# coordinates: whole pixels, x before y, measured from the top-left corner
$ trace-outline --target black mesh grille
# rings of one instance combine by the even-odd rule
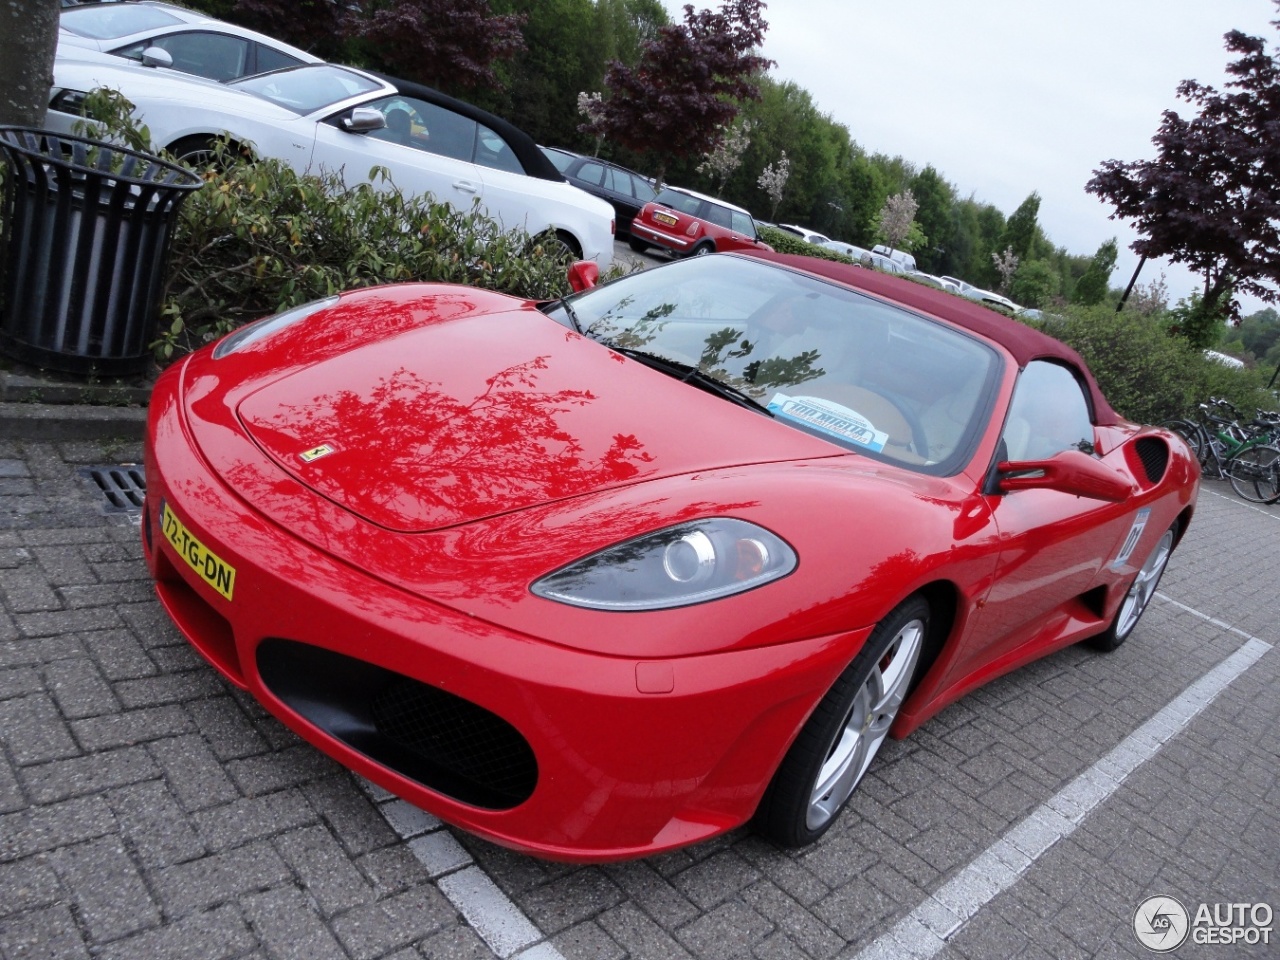
[[[531,796],[537,777],[536,761],[528,743],[510,724],[490,711],[445,691],[405,677],[389,684],[375,696],[372,706],[373,718],[380,733],[409,751],[465,780],[492,791],[514,805]]]
[[[385,767],[445,795],[472,805],[490,809],[509,809],[529,799],[537,785],[538,769],[532,747],[512,724],[485,708],[437,687],[341,653],[289,640],[270,638],[259,644],[256,656],[259,672],[266,686],[290,708],[321,729]]]
[[[1156,483],[1161,480],[1168,466],[1169,452],[1168,446],[1164,441],[1154,437],[1141,437],[1135,443],[1135,447],[1149,482]]]

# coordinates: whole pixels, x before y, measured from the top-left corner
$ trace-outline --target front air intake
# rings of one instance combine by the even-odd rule
[[[1135,442],[1134,446],[1148,481],[1153,484],[1158,483],[1163,477],[1168,466],[1169,458],[1169,448],[1165,441],[1156,437],[1146,436],[1138,438]]]
[[[445,690],[352,657],[297,641],[270,638],[258,646],[257,667],[266,687],[288,707],[320,729],[382,765],[437,792],[473,806],[497,810],[512,809],[532,796],[538,777],[537,761],[527,740],[510,723],[488,709]]]

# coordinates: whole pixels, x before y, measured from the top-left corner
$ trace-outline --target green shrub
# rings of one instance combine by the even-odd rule
[[[811,243],[790,232],[774,226],[760,225],[758,230],[760,238],[777,252],[789,254],[796,254],[847,263],[853,262],[850,258],[834,250]]]
[[[1210,396],[1226,397],[1248,414],[1258,407],[1275,406],[1258,371],[1236,370],[1211,360],[1181,337],[1170,337],[1162,327],[1139,315],[1102,306],[1093,308],[1071,307],[1059,315],[1031,324],[1073,347],[1084,358],[1112,406],[1128,419],[1149,424],[1192,414],[1197,404]]]
[[[345,189],[337,175],[301,176],[279,161],[245,163],[223,153],[206,176],[206,184],[183,204],[174,236],[157,353],[165,359],[201,345],[250,320],[349,288],[417,280],[470,284],[537,300],[568,293],[565,251],[520,232],[501,232],[493,220],[420,197],[409,198],[379,182],[387,179],[386,170],[374,170],[373,181]]]
[[[567,294],[568,253],[562,245],[519,231],[502,231],[496,222],[474,211],[466,213],[426,197],[407,197],[396,190],[387,170],[374,167],[369,182],[346,189],[338,175],[303,176],[276,160],[249,160],[219,145],[210,167],[202,172],[206,183],[183,202],[173,233],[158,336],[153,348],[162,363],[212,340],[249,321],[349,288],[408,281],[465,283],[530,299],[547,299]],[[148,130],[131,116],[132,105],[116,91],[98,90],[86,99],[85,134],[155,154]]]

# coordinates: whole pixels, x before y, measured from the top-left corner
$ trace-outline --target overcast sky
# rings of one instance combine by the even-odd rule
[[[1264,38],[1274,55],[1280,34],[1269,22],[1280,18],[1273,0],[912,0],[767,0],[764,55],[776,61],[773,77],[793,81],[810,93],[818,109],[848,127],[854,140],[868,152],[901,156],[921,169],[929,163],[963,195],[993,204],[1008,217],[1033,190],[1042,198],[1038,220],[1052,242],[1074,254],[1092,255],[1103,241],[1117,236],[1121,255],[1111,285],[1125,287],[1138,261],[1127,245],[1136,237],[1123,223],[1107,219],[1111,209],[1083,190],[1101,161],[1146,159],[1155,155],[1151,139],[1166,108],[1188,117],[1193,112],[1175,96],[1178,83],[1188,78],[1222,88],[1228,56],[1222,38],[1231,28]],[[1201,282],[1181,267],[1149,261],[1138,280],[1146,284],[1165,270],[1172,298],[1185,296]],[[662,0],[674,20],[682,20],[683,1]],[[694,8],[720,7],[720,0],[693,0]],[[1264,305],[1251,299],[1244,304],[1246,314]]]

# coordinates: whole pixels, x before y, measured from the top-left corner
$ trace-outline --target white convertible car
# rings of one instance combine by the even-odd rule
[[[330,64],[309,64],[221,83],[159,67],[74,59],[64,54],[56,59],[46,127],[57,132],[73,133],[85,95],[98,87],[116,89],[135,105],[134,114],[149,127],[153,142],[178,157],[195,161],[207,155],[214,140],[223,135],[255,156],[279,159],[300,172],[340,171],[348,186],[367,181],[373,166],[387,167],[395,187],[410,195],[426,194],[466,211],[477,205],[506,230],[523,229],[531,235],[561,242],[577,258],[596,261],[602,269],[612,264],[614,217],[611,205],[567,183],[528,135],[496,116],[423,86]]]

